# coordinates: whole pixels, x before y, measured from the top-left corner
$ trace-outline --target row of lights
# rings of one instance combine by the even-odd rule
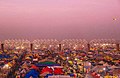
[[[38,39],[31,42],[35,45],[34,46],[33,45],[34,49],[43,48],[48,48],[57,47],[55,48],[59,47],[59,45],[60,43],[62,47],[66,48],[70,48],[77,49],[79,47],[85,48],[87,46],[88,42],[87,41],[83,39],[84,40],[80,39],[65,39],[61,41],[59,41],[55,39]],[[19,40],[21,39],[16,40],[18,39],[12,40],[14,39],[11,40],[9,39],[2,42],[5,44],[5,47],[16,47],[16,49],[22,48],[20,49],[29,48],[31,43],[29,40],[23,40],[25,39]],[[115,43],[115,40],[113,39],[94,39],[96,40],[91,40],[90,43],[91,46],[109,46],[113,45],[114,47]],[[1,41],[0,43],[2,43]]]

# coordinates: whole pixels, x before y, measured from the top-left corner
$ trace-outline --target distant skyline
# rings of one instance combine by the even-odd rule
[[[120,0],[0,0],[0,40],[9,39],[13,39],[17,38],[18,39],[27,39],[31,40],[39,38],[40,39],[66,39],[84,39],[88,40],[95,39],[115,39],[119,40],[120,38]]]

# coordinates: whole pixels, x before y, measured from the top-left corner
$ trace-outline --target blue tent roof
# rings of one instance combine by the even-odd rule
[[[6,55],[0,54],[0,59],[3,58],[10,58],[10,55]]]
[[[34,78],[38,78],[39,74],[39,72],[35,71],[37,70],[31,69],[25,76],[25,78],[28,78],[32,76]]]
[[[43,66],[59,66],[61,65],[54,62],[48,61],[44,61],[46,62],[41,62],[36,64],[36,66],[40,67]]]

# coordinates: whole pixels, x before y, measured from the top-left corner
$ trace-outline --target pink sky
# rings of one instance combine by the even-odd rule
[[[63,39],[68,38],[73,38],[90,39],[107,38],[105,39],[111,38],[120,39],[120,0],[0,0],[0,38],[1,40],[6,39],[22,38],[26,39],[49,38]],[[112,19],[114,18],[118,19],[115,21]]]

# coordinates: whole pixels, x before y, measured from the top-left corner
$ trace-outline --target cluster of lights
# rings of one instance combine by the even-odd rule
[[[82,49],[80,48],[84,49],[88,47],[87,46],[88,42],[87,41],[83,39],[84,40],[80,39],[66,39],[59,41],[55,39],[38,39],[31,42],[35,45],[33,45],[34,49],[49,48],[56,48],[56,50],[59,46],[60,43],[62,47],[60,48],[64,49],[66,48],[77,49]],[[30,43],[31,43],[30,41],[26,39],[27,40],[21,39],[7,39],[9,40],[4,40],[3,43],[5,44],[5,48],[9,48],[14,49],[12,48],[21,49],[30,48]],[[108,46],[115,47],[116,41],[113,39],[93,39],[95,40],[91,40],[90,43],[91,47],[105,47],[107,46],[110,47]],[[1,44],[1,40],[0,42]]]
[[[61,41],[62,47],[62,49],[68,48],[75,49],[85,48],[85,46],[86,46],[88,42],[86,40],[76,39],[66,39]]]
[[[49,48],[49,49],[52,48],[56,48],[56,50],[59,46],[58,43],[59,45],[59,41],[55,39],[36,39],[38,40],[34,40],[32,43],[34,44],[33,48],[34,46],[34,49],[38,49]]]
[[[30,48],[29,44],[30,46],[30,41],[26,40],[22,39],[24,40],[16,39],[12,39],[10,40],[9,38],[8,40],[4,40],[3,43],[4,43],[6,50],[7,48],[11,49],[9,48],[13,49],[13,48],[17,49],[21,49]]]
[[[93,39],[95,40],[91,40],[90,43],[91,47],[94,47],[99,48],[100,47],[104,49],[104,48],[111,47],[115,48],[116,46],[116,41],[113,39]]]

